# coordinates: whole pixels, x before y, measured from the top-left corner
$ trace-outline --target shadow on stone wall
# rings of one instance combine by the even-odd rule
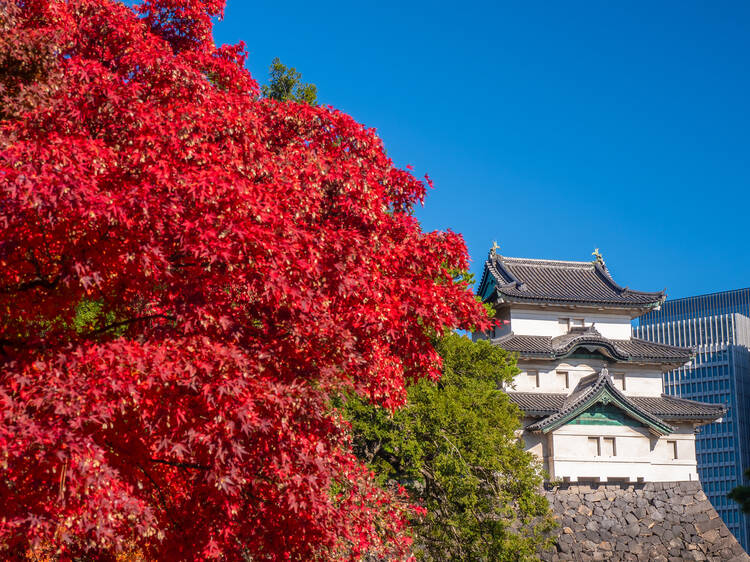
[[[718,515],[702,490],[699,482],[665,482],[638,484],[566,484],[547,488],[546,494],[560,526],[556,547],[541,554],[540,558],[546,561],[571,560],[649,560],[655,562],[686,560],[709,561],[750,561],[748,556]]]

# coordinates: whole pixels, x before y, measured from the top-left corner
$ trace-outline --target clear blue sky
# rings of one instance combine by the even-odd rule
[[[588,261],[595,246],[600,248],[616,280],[638,290],[666,289],[675,298],[750,285],[750,2],[734,2],[458,2],[386,1],[374,2],[252,2],[229,0],[224,21],[217,25],[217,43],[247,42],[250,69],[261,83],[267,80],[267,67],[274,56],[301,71],[305,80],[317,84],[320,102],[337,107],[377,130],[397,165],[413,164],[418,175],[429,173],[436,183],[418,215],[426,230],[450,228],[464,235],[477,274],[494,239],[504,255]]]

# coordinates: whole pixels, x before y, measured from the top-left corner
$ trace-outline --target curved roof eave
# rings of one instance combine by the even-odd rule
[[[529,304],[548,304],[566,306],[610,307],[620,309],[628,309],[641,312],[660,305],[666,299],[664,291],[654,292],[637,291],[621,286],[615,282],[601,261],[581,262],[504,257],[491,250],[486,261],[479,289],[480,296],[485,300],[494,299]],[[490,293],[488,279],[492,277],[494,290]]]
[[[604,351],[606,356],[616,361],[633,363],[679,367],[690,361],[695,351],[691,348],[682,348],[635,338],[628,340],[612,340],[605,338],[592,326],[582,332],[566,334],[554,337],[542,336],[516,336],[512,333],[492,341],[497,345],[513,352],[518,352],[522,357],[530,359],[557,360],[569,357],[582,347],[593,348]],[[640,348],[641,353],[634,353]]]
[[[546,434],[567,423],[594,405],[599,403],[606,404],[613,404],[619,408],[627,415],[648,427],[651,432],[657,435],[667,435],[674,432],[675,428],[661,419],[644,410],[631,401],[614,386],[606,368],[597,375],[592,375],[581,380],[578,386],[565,401],[572,400],[571,404],[564,404],[562,410],[528,426],[527,429],[533,432]],[[592,384],[591,379],[596,376]]]

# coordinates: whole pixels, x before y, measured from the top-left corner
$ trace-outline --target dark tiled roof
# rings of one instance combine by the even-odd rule
[[[614,385],[605,367],[599,374],[593,374],[582,378],[571,394],[567,395],[559,409],[553,413],[526,427],[527,430],[546,433],[566,423],[593,405],[599,403],[615,405],[622,410],[629,416],[644,424],[654,433],[664,435],[672,433],[676,430],[662,419],[636,404],[623,394]]]
[[[725,405],[705,403],[683,399],[663,394],[657,397],[627,396],[628,400],[653,415],[667,421],[691,420],[702,421],[713,421],[725,415],[727,410]],[[568,395],[557,393],[525,392],[515,392],[511,391],[507,393],[510,399],[529,417],[543,418],[559,412],[562,408]]]
[[[508,391],[507,393],[511,401],[515,403],[526,415],[533,417],[545,417],[559,411],[562,407],[568,394],[556,393],[528,392],[522,392]]]
[[[657,397],[634,397],[631,399],[645,409],[664,419],[671,420],[679,420],[683,419],[698,420],[715,420],[725,415],[727,411],[727,407],[722,404],[718,404],[706,403],[664,395]]]
[[[574,328],[568,333],[557,337],[519,335],[511,334],[492,340],[493,343],[509,351],[517,352],[524,358],[558,359],[567,356],[581,346],[595,347],[607,356],[619,361],[663,363],[681,365],[689,361],[693,354],[692,349],[672,346],[635,338],[627,340],[616,340],[604,338],[593,326],[585,329]]]
[[[604,263],[598,260],[593,262],[578,262],[504,257],[490,251],[478,292],[483,299],[495,299],[516,302],[542,302],[556,304],[577,304],[640,309],[653,307],[662,303],[665,298],[665,292],[642,292],[619,286],[611,277]]]

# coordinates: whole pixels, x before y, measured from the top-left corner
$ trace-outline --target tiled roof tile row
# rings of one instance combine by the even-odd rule
[[[493,343],[509,351],[517,352],[524,358],[558,359],[566,356],[581,347],[594,348],[619,361],[683,364],[692,358],[692,349],[672,346],[635,338],[620,340],[604,338],[594,327],[582,330],[573,329],[570,333],[556,337],[521,335],[511,334],[492,340]]]
[[[480,293],[485,298],[493,299],[490,294],[485,295],[485,286],[489,283],[494,286],[497,299],[515,302],[545,302],[555,304],[582,304],[634,308],[649,308],[661,304],[665,299],[665,291],[653,292],[642,292],[619,286],[611,277],[603,261],[581,262],[504,257],[491,251],[485,266],[485,272],[480,285]],[[493,276],[491,280],[486,277]]]
[[[663,394],[657,397],[643,396],[631,396],[627,397],[633,404],[655,416],[667,421],[692,420],[701,421],[718,419],[726,413],[726,407],[720,404],[715,404],[692,401]],[[508,391],[508,396],[528,417],[543,418],[557,413],[562,410],[568,395],[560,393],[526,392]]]

